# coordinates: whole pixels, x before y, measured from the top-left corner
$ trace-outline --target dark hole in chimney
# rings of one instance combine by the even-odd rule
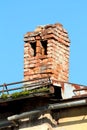
[[[31,47],[31,54],[32,56],[36,56],[36,42],[32,42],[34,43],[30,43]]]
[[[47,41],[41,41],[42,47],[42,55],[47,55]]]

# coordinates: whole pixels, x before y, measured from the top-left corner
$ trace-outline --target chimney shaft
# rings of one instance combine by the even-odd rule
[[[24,45],[24,80],[30,80],[28,79],[38,78],[38,79],[45,76],[50,76],[52,80],[63,81],[67,82],[68,81],[69,71],[69,52],[70,40],[69,40],[67,31],[65,30],[61,24],[57,23],[57,24],[48,25],[44,26],[40,26],[36,28],[33,32],[29,32],[25,34],[24,39],[25,44]]]

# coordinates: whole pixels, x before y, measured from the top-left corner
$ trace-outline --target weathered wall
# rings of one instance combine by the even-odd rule
[[[46,76],[51,76],[51,79],[59,80],[64,81],[68,81],[69,71],[69,50],[70,42],[69,40],[67,31],[65,30],[61,24],[54,24],[52,25],[47,25],[43,27],[39,26],[41,27],[35,28],[37,29],[33,32],[30,32],[25,35],[24,40],[25,41],[24,48],[24,80],[26,80],[36,78],[38,77],[39,78]],[[44,74],[41,74],[42,73]]]
[[[86,108],[84,105],[83,107],[79,107],[71,109],[65,110],[62,112],[61,111],[59,122],[58,130],[86,130],[87,128],[87,113],[86,109],[87,105]],[[57,130],[57,129],[58,128],[54,129]]]
[[[31,122],[31,124],[28,124],[28,123],[22,126],[23,127],[19,129],[22,130],[33,130],[31,129],[36,130],[86,130],[87,128],[87,113],[86,109],[87,105],[86,107],[85,106],[81,107],[73,108],[63,109],[54,113],[54,118],[56,118],[56,122],[49,113],[44,115],[45,116],[41,116],[36,122],[36,120]]]

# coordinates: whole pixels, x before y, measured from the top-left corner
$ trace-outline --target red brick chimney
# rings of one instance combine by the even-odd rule
[[[32,79],[34,78],[38,78],[38,79],[45,76],[50,76],[52,80],[67,81],[68,81],[69,73],[69,52],[70,40],[69,40],[67,31],[65,30],[61,24],[57,23],[58,24],[51,24],[43,26],[38,26],[33,32],[29,32],[25,34],[24,39],[25,44],[24,45],[24,80]]]

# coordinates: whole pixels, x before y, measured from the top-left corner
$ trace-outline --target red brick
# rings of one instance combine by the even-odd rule
[[[56,80],[67,81],[68,81],[69,69],[69,52],[70,40],[69,40],[67,31],[65,30],[61,24],[57,23],[57,24],[50,25],[46,25],[43,29],[44,30],[40,30],[40,34],[39,32],[37,37],[36,32],[31,32],[26,34],[25,36],[27,43],[25,43],[24,48],[24,80],[27,79],[39,78],[41,77],[48,76],[49,73],[51,77],[51,78]],[[33,56],[34,51],[35,47],[33,48],[31,48],[30,42],[36,42],[36,56]],[[46,45],[40,44],[42,40],[47,40],[47,47],[46,49]],[[44,51],[47,50],[47,55],[44,55]],[[32,37],[31,38],[31,33],[34,36]],[[39,73],[46,73],[44,74],[37,74]],[[45,42],[43,43],[45,44]]]

